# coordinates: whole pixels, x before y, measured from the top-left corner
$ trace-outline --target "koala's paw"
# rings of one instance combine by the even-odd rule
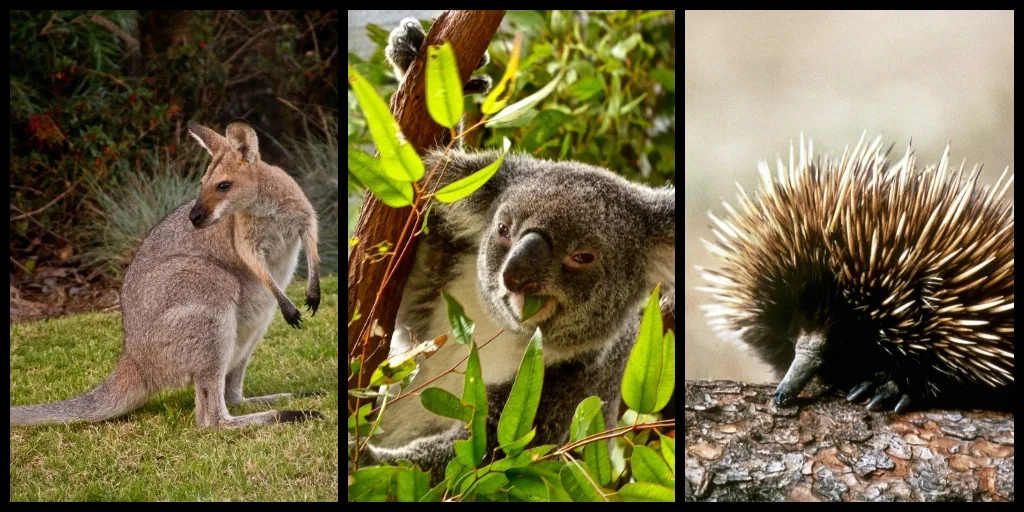
[[[426,35],[419,21],[410,17],[402,20],[398,26],[389,34],[389,41],[384,51],[387,60],[392,66],[399,81],[404,80],[406,73],[418,55]],[[463,89],[465,94],[485,94],[490,91],[492,84],[491,78],[485,75],[472,76]],[[485,52],[475,69],[481,69],[490,62],[489,53]]]
[[[414,18],[405,18],[400,23],[389,35],[389,42],[385,49],[385,57],[394,68],[397,77],[403,78],[408,69],[416,58],[423,43],[426,35],[419,21]]]
[[[468,95],[471,94],[485,94],[489,92],[492,86],[492,81],[490,77],[486,75],[478,75],[470,78],[464,87],[464,94]]]

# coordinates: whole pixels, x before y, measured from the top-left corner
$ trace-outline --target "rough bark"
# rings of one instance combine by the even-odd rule
[[[349,388],[365,386],[373,369],[387,356],[389,342],[404,287],[414,258],[417,239],[413,238],[407,249],[398,260],[393,274],[383,291],[376,310],[371,312],[377,294],[385,280],[385,273],[391,259],[400,256],[394,252],[387,258],[379,258],[375,249],[380,242],[387,241],[392,249],[396,248],[411,213],[411,207],[397,209],[387,207],[367,191],[354,233],[359,242],[350,251],[348,275],[348,320],[352,319],[357,307],[362,318],[348,325],[348,354],[365,357],[362,374],[349,376]],[[421,153],[443,137],[447,130],[433,122],[426,110],[424,87],[424,65],[425,47],[446,40],[452,43],[463,83],[468,80],[498,28],[505,11],[448,11],[441,15],[431,28],[418,59],[410,68],[406,79],[390,101],[391,109],[407,140]],[[366,336],[364,330],[373,325],[374,318],[386,336]],[[369,337],[368,347],[360,343]],[[350,398],[350,406],[355,407],[355,400]]]
[[[773,385],[751,385],[729,381],[685,381],[685,501],[1014,501],[1014,424],[1012,412],[933,410],[900,414],[868,412],[861,403],[849,403],[840,396],[824,395],[802,401],[791,407],[777,407],[772,403]]]

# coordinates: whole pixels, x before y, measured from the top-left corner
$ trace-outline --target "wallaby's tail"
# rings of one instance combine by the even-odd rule
[[[10,426],[29,426],[56,423],[81,422],[96,422],[116,417],[127,413],[142,405],[151,394],[134,365],[126,360],[120,359],[112,374],[96,388],[77,397],[62,401],[24,406],[10,407]]]

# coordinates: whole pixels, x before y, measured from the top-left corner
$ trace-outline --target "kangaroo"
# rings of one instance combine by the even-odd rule
[[[264,425],[323,417],[318,411],[274,410],[232,417],[226,406],[243,402],[267,404],[293,395],[285,393],[244,399],[242,390],[245,370],[253,351],[273,319],[276,304],[290,326],[299,328],[301,313],[281,290],[290,282],[297,263],[300,242],[305,248],[309,272],[305,301],[314,316],[320,303],[317,219],[314,209],[296,182],[280,168],[261,162],[256,133],[246,122],[230,122],[223,136],[190,120],[187,130],[213,158],[203,177],[198,198],[182,204],[147,234],[127,270],[121,292],[124,334],[123,350],[111,375],[94,390],[64,401],[10,408],[10,425],[23,426],[69,422],[96,422],[118,417],[140,407],[150,396],[165,388],[195,385],[195,420],[199,427]]]

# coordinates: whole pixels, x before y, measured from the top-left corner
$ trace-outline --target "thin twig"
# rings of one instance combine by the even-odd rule
[[[51,201],[39,209],[15,216],[10,218],[10,221],[20,220],[41,212],[47,209],[73,190],[84,178],[83,176],[70,187]]]

